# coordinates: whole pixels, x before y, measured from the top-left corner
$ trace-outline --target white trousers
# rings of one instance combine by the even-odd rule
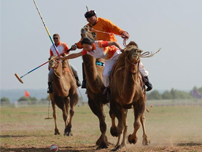
[[[148,71],[146,71],[144,66],[141,61],[139,64],[139,71],[143,77],[148,76]]]
[[[103,75],[104,86],[107,87],[109,86],[109,77],[111,73],[113,66],[117,60],[107,60],[106,59],[105,64]],[[146,71],[144,66],[143,65],[141,61],[139,64],[139,71],[143,77],[148,76],[148,71]]]
[[[116,60],[106,60],[105,63],[105,65],[103,73],[103,78],[104,86],[107,87],[109,86],[109,77],[111,73],[114,63],[115,65]]]

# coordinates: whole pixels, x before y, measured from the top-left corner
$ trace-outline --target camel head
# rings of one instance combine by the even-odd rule
[[[87,25],[85,25],[81,30],[81,35],[82,39],[87,37],[88,38],[89,38],[94,41],[95,41],[97,36],[96,37],[96,33],[91,31],[91,28]]]
[[[57,69],[57,68],[61,62],[57,57],[58,56],[53,55],[55,56],[50,57],[49,62],[49,68]]]
[[[138,48],[137,44],[133,41],[132,41],[125,47],[124,52],[125,56],[129,63],[134,64],[138,63],[140,62],[140,58],[141,54],[143,51]]]

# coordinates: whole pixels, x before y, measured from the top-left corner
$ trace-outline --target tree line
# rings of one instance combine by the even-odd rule
[[[194,99],[193,94],[193,90],[197,91],[198,93],[202,94],[202,87],[199,88],[195,87],[189,92],[182,91],[175,89],[172,88],[170,91],[167,90],[162,93],[158,92],[160,91],[155,90],[151,91],[152,92],[147,94],[147,99],[150,100],[170,100],[174,99],[172,100],[179,99]],[[19,102],[23,101],[27,101],[30,104],[36,104],[37,102],[44,101],[48,101],[49,99],[48,95],[46,98],[42,98],[41,100],[36,99],[38,98],[32,97],[27,97],[23,96],[18,99]],[[0,100],[0,104],[10,104],[10,102],[9,98],[5,97],[2,97]]]
[[[49,100],[49,96],[48,96],[45,98],[43,98],[39,100],[37,98],[29,96],[30,97],[21,96],[23,97],[21,97],[16,101],[20,102],[25,101],[29,104],[36,104],[37,102],[44,101],[48,101]],[[5,97],[2,97],[0,101],[2,105],[3,104],[10,104],[10,102],[9,98]]]
[[[194,90],[198,92],[200,94],[202,94],[202,87],[200,88],[195,87],[189,92],[182,91],[175,89],[172,88],[170,91],[167,90],[162,93],[158,92],[160,91],[155,90],[150,93],[147,94],[147,99],[150,100],[162,100],[160,99],[166,100],[170,100],[174,99],[172,100],[181,99],[194,99],[195,97],[193,96],[193,92]]]

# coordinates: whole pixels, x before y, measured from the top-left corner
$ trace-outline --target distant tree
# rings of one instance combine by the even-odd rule
[[[30,99],[30,101],[38,101],[38,99],[34,97],[29,97]]]
[[[18,99],[19,103],[21,101],[30,101],[30,97],[26,98],[28,97],[23,96]]]
[[[166,91],[162,94],[162,99],[173,99],[173,97],[171,93],[172,92]]]
[[[23,101],[27,101],[29,103],[34,104],[38,101],[37,98],[33,97],[29,96],[31,97],[27,97],[23,96],[18,99],[19,102]]]
[[[153,91],[149,94],[147,96],[148,100],[158,100],[162,99],[161,94],[156,90]]]
[[[49,101],[49,96],[45,97],[47,98],[43,98],[39,101]]]
[[[200,94],[202,95],[202,87],[201,87],[197,89]]]
[[[170,92],[172,96],[173,99],[177,99],[177,94],[175,89],[173,87]]]
[[[191,94],[187,92],[174,89],[170,89],[172,90],[170,91],[172,95],[173,99],[189,99],[193,98]]]
[[[6,97],[2,97],[0,101],[1,104],[9,104],[10,102],[10,100]]]
[[[195,87],[190,91],[190,95],[194,98],[201,99],[202,91],[202,87],[200,88]]]
[[[29,97],[30,99],[29,103],[32,104],[37,104],[38,100],[37,98],[33,97]]]

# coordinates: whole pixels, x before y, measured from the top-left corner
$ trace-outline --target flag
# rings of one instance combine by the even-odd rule
[[[29,92],[25,90],[25,97],[29,98],[28,97],[30,96]]]

